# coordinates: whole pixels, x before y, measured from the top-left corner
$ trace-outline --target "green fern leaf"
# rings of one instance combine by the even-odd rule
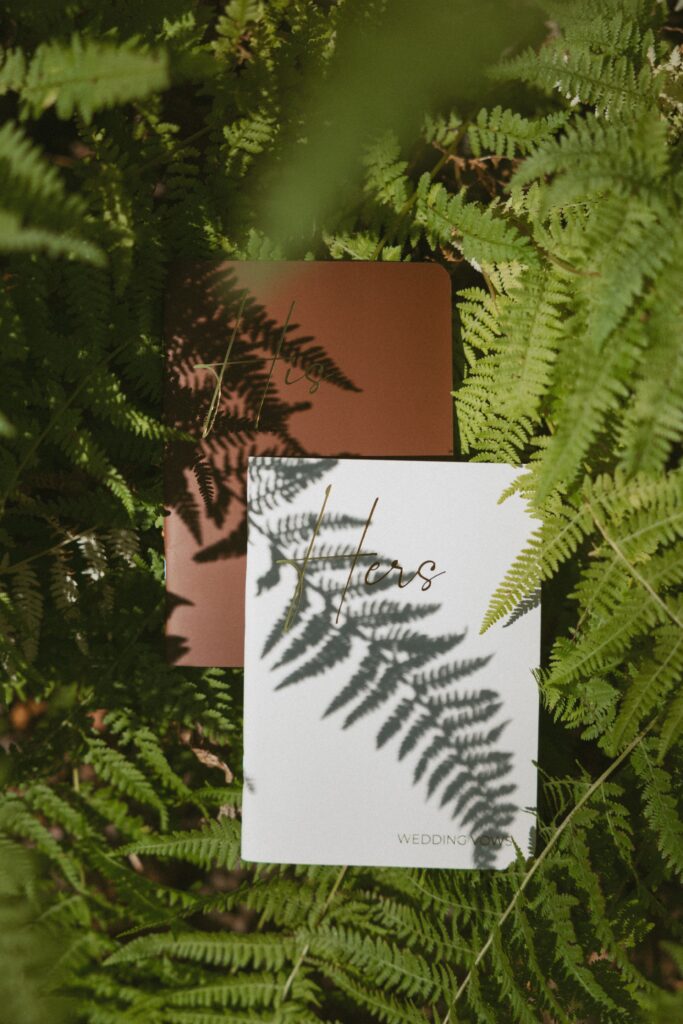
[[[167,58],[163,53],[154,55],[140,51],[131,43],[115,46],[82,39],[74,34],[69,45],[58,43],[40,44],[29,64],[21,90],[22,118],[39,117],[45,109],[54,106],[58,117],[70,118],[77,109],[88,124],[96,110],[142,98],[165,88],[169,82]]]

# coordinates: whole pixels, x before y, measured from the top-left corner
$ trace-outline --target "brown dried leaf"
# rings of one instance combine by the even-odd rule
[[[230,784],[234,779],[234,775],[229,766],[216,755],[202,748],[191,747],[192,751],[201,763],[210,768],[216,768],[224,772],[226,784]]]

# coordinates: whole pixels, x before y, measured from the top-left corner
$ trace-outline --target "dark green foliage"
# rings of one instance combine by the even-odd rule
[[[0,842],[0,951],[3,967],[0,983],[3,1019],[19,1024],[40,1024],[48,1018],[58,1024],[68,1019],[68,1012],[75,1008],[56,992],[62,980],[59,961],[64,951],[51,927],[41,916],[46,911],[50,912],[51,895],[38,878],[43,866],[29,850],[3,838]],[[75,903],[61,918],[63,928],[71,930],[79,917]],[[94,945],[89,935],[84,945]]]
[[[1,831],[13,844],[1,847],[0,938],[6,974],[1,1010],[19,1024],[65,1016],[78,1024],[253,1022],[591,1022],[674,1021],[682,1010],[674,979],[683,947],[675,884],[683,869],[680,805],[683,653],[681,231],[683,191],[681,15],[657,0],[571,0],[537,13],[514,35],[515,4],[484,5],[472,38],[457,44],[488,77],[473,92],[456,56],[431,72],[425,53],[406,58],[430,36],[426,5],[405,5],[390,30],[391,0],[261,0],[49,3],[45,0],[7,0],[0,39],[0,225],[3,386],[0,402],[0,609],[3,714]],[[176,259],[297,257],[440,260],[452,273],[460,326],[455,403],[462,457],[525,464],[518,484],[539,519],[537,536],[492,597],[487,623],[522,614],[542,587],[545,637],[539,684],[543,707],[537,852],[500,873],[245,865],[238,861],[241,772],[241,682],[238,672],[169,668],[163,659],[162,446],[173,432],[161,424],[162,305],[167,266]],[[311,97],[323,81],[367,90],[368,69],[345,67],[355,35],[371,41],[383,74],[377,96],[397,98],[391,113],[368,101],[344,133],[344,166],[322,160]],[[325,165],[324,193],[334,200],[326,219],[289,210],[290,236],[268,237],[264,217],[280,183],[303,195]],[[382,594],[365,613],[403,637],[406,659],[415,622],[390,622],[397,612]],[[414,674],[415,699],[430,702],[443,692],[427,666]],[[412,724],[378,723],[380,743],[408,744]],[[352,716],[365,698],[363,680],[329,713]],[[280,525],[294,548],[311,524],[291,518]],[[197,465],[204,500],[216,501],[215,482]],[[303,602],[301,625],[315,634],[315,605]],[[421,69],[419,104],[410,102],[411,73]],[[478,39],[498,8],[505,11],[488,40]],[[263,493],[264,510],[286,494]],[[430,74],[439,100],[427,101]]]

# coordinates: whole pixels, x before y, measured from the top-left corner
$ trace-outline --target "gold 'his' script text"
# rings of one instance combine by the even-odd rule
[[[211,371],[217,380],[202,427],[201,438],[206,438],[212,430],[219,410],[225,372],[228,366],[242,365],[248,363],[259,363],[260,359],[231,360],[230,355],[240,327],[247,295],[244,291],[233,330],[222,363],[196,364],[194,369],[206,369]],[[274,356],[264,359],[266,365],[270,364],[267,379],[261,397],[254,425],[258,428],[262,411],[271,383],[275,365],[283,357],[281,354],[285,337],[295,304],[292,302],[282,329]],[[326,375],[322,363],[317,362],[308,367],[304,367],[301,375],[295,378],[289,378],[293,368],[288,367],[285,376],[285,385],[295,384],[305,379],[310,383],[309,394],[315,394]]]
[[[362,551],[363,544],[380,498],[375,498],[364,526],[355,552],[336,555],[314,555],[313,546],[323,520],[327,504],[332,488],[331,484],[326,487],[324,499],[306,552],[303,558],[285,558],[277,560],[277,564],[291,565],[297,573],[297,582],[282,629],[285,633],[291,628],[299,608],[305,584],[306,571],[309,564],[314,561],[351,560],[351,564],[337,610],[335,621],[337,624],[358,560],[377,556],[377,551]],[[386,578],[393,572],[398,572],[397,585],[402,589],[408,586],[417,578],[423,580],[421,590],[426,591],[430,589],[434,579],[445,574],[445,570],[436,573],[436,563],[431,559],[424,560],[413,575],[405,583],[403,578],[404,568],[395,558],[386,571],[372,579],[370,577],[382,567],[380,561],[373,561],[366,570],[363,577],[364,584],[369,587],[376,585]],[[425,573],[425,567],[430,567],[429,574]]]

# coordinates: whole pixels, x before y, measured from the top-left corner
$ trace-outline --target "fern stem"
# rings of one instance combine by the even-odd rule
[[[633,565],[623,552],[615,540],[610,537],[589,501],[585,502],[599,531],[606,542],[614,551],[629,573],[647,592],[655,603],[659,606],[666,615],[679,629],[683,630],[683,622],[654,589],[651,585]]]
[[[410,878],[409,880],[415,887],[428,896],[432,901],[442,903],[450,908],[455,907],[477,914],[485,916],[495,916],[495,911],[465,903],[441,896]],[[463,949],[470,953],[472,948],[451,943],[454,948]]]
[[[92,527],[77,534],[68,537],[64,540],[46,549],[44,549],[20,561],[6,566],[0,569],[0,575],[10,574],[27,564],[51,554],[65,546],[76,542],[80,539],[92,533]]]
[[[303,947],[283,987],[278,1003],[278,1009],[285,1000],[310,948],[310,942],[306,942]],[[314,922],[313,928],[315,928],[320,924],[333,900],[339,888],[348,869],[348,864],[341,868],[331,889],[321,909]],[[273,1024],[276,1024],[276,1018]]]
[[[449,1024],[452,1010],[466,990],[475,971],[491,947],[497,934],[516,906],[519,898],[544,862],[576,815],[641,742],[658,721],[656,716],[590,786],[557,828],[539,856],[530,867],[510,901],[489,933],[474,962],[454,996],[451,1006],[443,1019],[442,1024]]]
[[[481,273],[492,301],[494,308],[498,314],[499,311],[497,301],[498,295],[488,274],[483,269]]]
[[[433,181],[450,158],[455,153],[469,126],[472,114],[464,119],[456,132],[452,143],[443,153],[430,172],[430,180]],[[394,227],[400,225],[417,201],[417,189],[406,201],[398,212]],[[376,261],[379,257],[388,240],[387,232],[385,232],[370,257],[372,261]]]
[[[537,250],[543,254],[549,261],[564,271],[580,277],[584,277],[593,278],[602,276],[599,271],[587,271],[577,268],[565,260],[557,256],[547,249],[535,242]]]

